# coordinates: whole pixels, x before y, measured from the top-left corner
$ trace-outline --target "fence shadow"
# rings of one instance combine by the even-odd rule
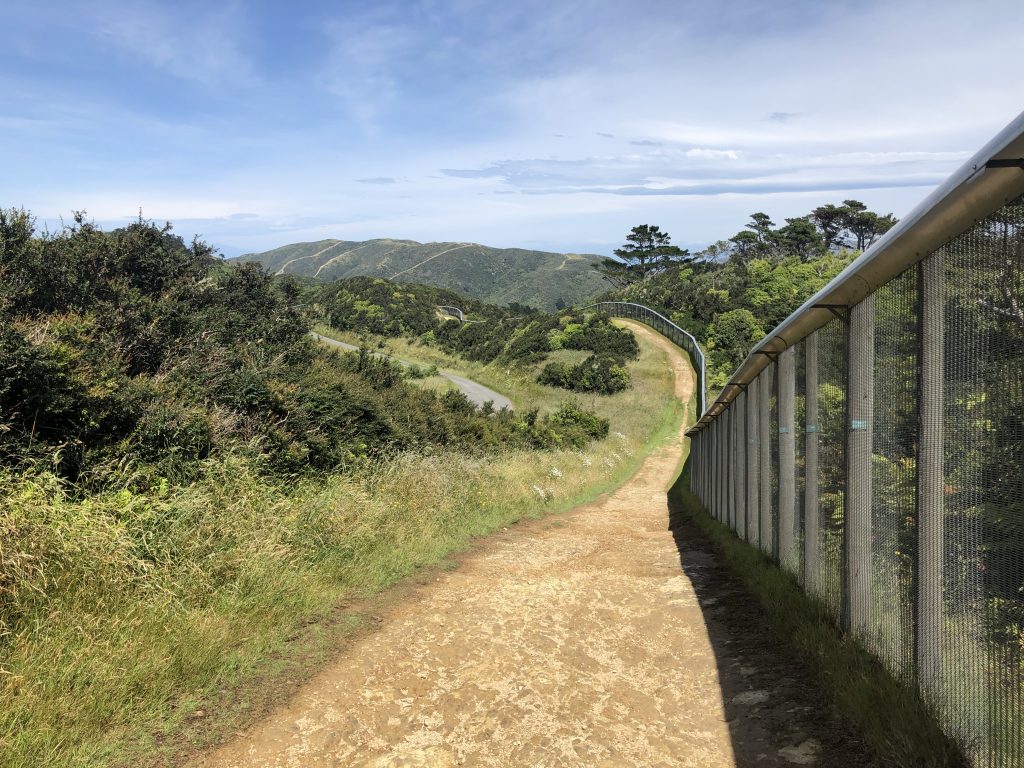
[[[668,494],[668,525],[678,550],[680,566],[693,585],[716,658],[719,682],[736,765],[740,768],[771,766],[816,765],[855,768],[881,765],[852,730],[835,715],[795,652],[774,635],[764,612],[758,602],[718,558],[712,541],[699,529],[685,509],[681,491],[686,473],[686,467]]]

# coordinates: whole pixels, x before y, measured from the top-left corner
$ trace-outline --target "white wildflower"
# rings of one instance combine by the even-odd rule
[[[531,487],[534,491],[541,499],[546,500],[547,496],[545,490],[538,485],[535,484]]]
[[[562,478],[563,474],[557,467],[553,467],[549,472],[549,476],[553,478]]]

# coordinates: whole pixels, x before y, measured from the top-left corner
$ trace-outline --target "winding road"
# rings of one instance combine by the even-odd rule
[[[832,715],[800,664],[777,642],[755,601],[731,578],[695,525],[672,514],[666,495],[683,455],[682,431],[657,446],[630,481],[608,495],[565,515],[522,524],[491,537],[462,558],[458,570],[442,573],[381,613],[379,626],[349,648],[271,716],[217,750],[195,758],[191,768],[396,768],[466,766],[734,767],[816,765],[855,768],[871,765],[856,741]],[[677,397],[693,397],[693,374],[683,354],[660,335],[631,322],[642,341],[663,347],[675,372]]]
[[[439,371],[439,375],[450,381],[461,391],[466,395],[469,400],[479,407],[483,406],[485,402],[491,401],[496,411],[505,408],[514,410],[511,400],[505,396],[469,379],[447,371]],[[311,331],[311,335],[319,341],[329,345],[349,351],[359,351],[357,346],[329,338]],[[404,365],[410,365],[409,361],[397,360]]]

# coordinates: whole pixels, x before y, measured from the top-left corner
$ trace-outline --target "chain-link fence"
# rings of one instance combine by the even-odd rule
[[[711,514],[773,558],[826,607],[837,623],[873,651],[895,677],[917,687],[944,727],[978,766],[1024,766],[1024,196],[1024,120],[1020,119],[886,239],[865,255],[756,347],[715,402],[692,430],[690,486]],[[979,168],[998,176],[978,181]]]
[[[632,319],[648,325],[669,339],[675,344],[689,353],[693,367],[698,376],[697,389],[697,413],[703,413],[706,405],[706,368],[704,355],[696,339],[690,334],[656,311],[643,305],[627,302],[600,302],[583,308],[599,311],[610,316]]]

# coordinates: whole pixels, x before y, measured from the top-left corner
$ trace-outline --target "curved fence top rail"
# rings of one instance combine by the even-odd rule
[[[911,212],[820,291],[813,296],[755,346],[734,373],[719,395],[687,434],[695,434],[710,424],[727,406],[771,361],[776,354],[795,344],[831,320],[836,310],[844,310],[858,303],[878,288],[1008,202],[1024,193],[1024,116],[1023,112]]]
[[[635,318],[643,322],[645,314],[670,331],[669,335],[678,335],[678,339],[670,339],[675,343],[692,354],[694,361],[698,368],[697,405],[698,413],[704,413],[706,402],[706,361],[704,353],[695,337],[655,310],[643,305],[631,302],[611,301],[606,301],[583,306],[583,310],[594,308],[625,308],[624,316]]]
[[[444,312],[449,315],[457,318],[461,322],[465,322],[465,318],[464,314],[460,308],[454,306],[438,305],[437,309]]]

